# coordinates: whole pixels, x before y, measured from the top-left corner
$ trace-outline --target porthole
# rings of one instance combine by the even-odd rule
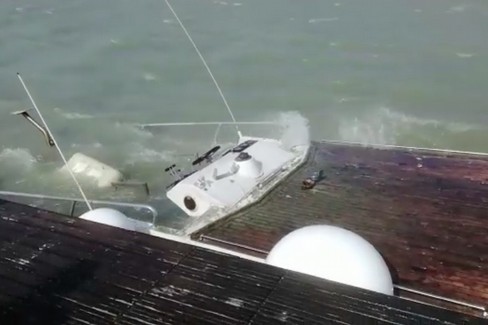
[[[195,200],[191,197],[189,196],[185,196],[184,200],[184,204],[187,209],[191,211],[195,210],[196,208],[196,204]]]

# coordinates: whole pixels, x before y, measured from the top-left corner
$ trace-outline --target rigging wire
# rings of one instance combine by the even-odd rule
[[[221,98],[225,105],[230,116],[231,116],[232,120],[235,124],[236,130],[239,137],[242,137],[242,134],[239,129],[234,115],[221,89],[218,83],[206,61],[191,36],[178,16],[169,2],[169,0],[165,0],[166,4],[172,13],[189,40],[202,62],[210,76],[219,93]]]

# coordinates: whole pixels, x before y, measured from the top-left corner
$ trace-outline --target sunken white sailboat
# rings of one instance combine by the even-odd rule
[[[488,205],[485,199],[488,159],[484,154],[437,151],[414,148],[374,148],[334,142],[309,142],[308,133],[296,139],[293,132],[285,132],[282,139],[261,138],[241,135],[237,122],[218,84],[200,52],[167,0],[167,4],[197,52],[219,92],[233,121],[207,124],[233,124],[237,128],[238,142],[226,150],[217,145],[192,161],[189,171],[181,171],[174,163],[165,170],[175,178],[166,191],[167,197],[189,216],[189,222],[182,232],[183,236],[173,236],[157,230],[153,222],[143,230],[130,222],[129,218],[112,210],[96,209],[80,216],[85,219],[131,230],[147,232],[153,235],[300,272],[387,295],[396,295],[406,300],[388,296],[387,301],[395,301],[387,309],[400,310],[402,301],[412,300],[479,317],[488,317],[486,303],[488,280],[482,275],[488,266],[485,249],[487,243],[485,218]],[[91,205],[44,121],[38,112],[49,136],[58,150],[90,210]],[[196,123],[161,123],[161,125],[191,125]],[[328,180],[320,183],[323,169]],[[34,106],[38,110],[22,80],[19,76]],[[254,203],[253,209],[243,209]]]
[[[213,148],[207,153],[193,161],[192,165],[204,164],[202,168],[180,177],[180,173],[175,173],[176,180],[167,193],[167,197],[193,219],[185,229],[185,234],[189,234],[213,221],[236,211],[259,200],[275,185],[301,164],[304,160],[308,151],[309,143],[298,144],[291,147],[278,140],[261,138],[241,137],[237,145],[217,155],[218,146]]]

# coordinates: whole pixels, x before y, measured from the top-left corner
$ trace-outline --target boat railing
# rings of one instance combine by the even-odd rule
[[[394,285],[394,288],[399,291],[407,292],[415,295],[427,298],[431,298],[431,299],[443,301],[443,302],[476,310],[478,310],[483,318],[488,318],[488,312],[485,306],[475,304],[468,302],[450,298],[423,291],[399,285]],[[408,299],[417,302],[423,303],[424,302],[417,299],[410,299],[405,297],[401,297],[404,299]]]
[[[79,203],[85,204],[84,200],[80,198],[73,198],[30,193],[20,192],[4,191],[0,191],[0,196],[21,198],[25,198],[45,200],[53,201],[70,202],[71,204],[69,210],[66,214],[71,217],[74,217],[75,209]],[[152,224],[154,225],[158,216],[158,213],[155,208],[150,205],[146,204],[132,203],[112,201],[98,200],[88,200],[90,204],[97,206],[105,206],[120,207],[129,208],[133,209],[137,211],[144,210],[150,213],[152,217]]]

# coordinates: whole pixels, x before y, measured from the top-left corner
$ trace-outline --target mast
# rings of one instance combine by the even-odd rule
[[[39,117],[47,132],[45,134],[50,135],[49,138],[52,142],[57,150],[74,182],[83,198],[89,210],[93,210],[82,188],[70,167],[69,166],[66,159],[53,134],[50,130],[40,111],[31,94],[29,90],[21,77],[20,73],[17,73],[17,76],[25,91]]]

